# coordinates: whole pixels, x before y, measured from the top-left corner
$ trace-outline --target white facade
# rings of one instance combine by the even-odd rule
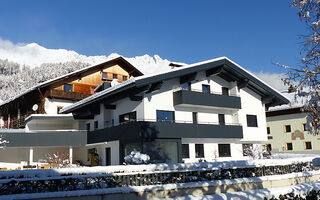
[[[173,93],[181,86],[178,78],[176,78],[164,81],[160,89],[150,93],[141,93],[136,95],[143,95],[142,101],[132,101],[127,97],[111,103],[116,106],[115,110],[106,109],[102,103],[100,106],[100,115],[95,115],[94,120],[89,120],[84,123],[90,123],[90,130],[102,129],[106,127],[119,125],[119,116],[123,114],[136,111],[136,121],[157,121],[156,110],[174,111],[175,123],[193,123],[193,118],[192,113],[197,111],[197,123],[202,124],[219,124],[218,114],[225,114],[225,123],[230,125],[237,124],[242,125],[243,131],[243,139],[200,138],[181,138],[181,144],[189,144],[189,158],[183,159],[184,162],[196,162],[200,160],[212,161],[246,159],[248,159],[248,156],[243,156],[242,144],[260,144],[267,141],[265,109],[265,105],[261,102],[261,97],[252,91],[246,88],[238,89],[236,82],[228,82],[215,75],[206,77],[204,72],[199,72],[194,81],[191,82],[191,91],[202,91],[202,84],[210,85],[211,93],[221,94],[222,87],[228,88],[230,96],[239,96],[241,99],[241,109],[234,109],[214,107],[202,107],[174,106],[173,99]],[[230,144],[231,155],[227,157],[219,157],[218,144]],[[256,115],[258,127],[247,127],[247,115]],[[204,157],[200,158],[195,158],[195,144],[203,144]],[[101,144],[100,147],[97,143],[96,147],[104,158],[105,152],[99,150],[104,148],[105,144]],[[114,155],[119,155],[119,148],[118,151],[113,151]],[[95,128],[95,122],[98,122],[98,128]]]

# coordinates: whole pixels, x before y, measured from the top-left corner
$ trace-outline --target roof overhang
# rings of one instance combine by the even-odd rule
[[[180,67],[175,69],[151,75],[142,76],[126,81],[114,87],[109,88],[103,91],[62,109],[61,113],[66,113],[77,112],[82,109],[89,106],[94,103],[111,100],[111,96],[122,93],[130,94],[127,91],[142,91],[156,83],[159,83],[165,80],[191,75],[200,71],[206,71],[206,76],[216,75],[228,81],[237,81],[238,87],[242,88],[246,87],[260,95],[263,102],[267,107],[285,104],[289,104],[289,100],[279,92],[274,89],[266,83],[255,76],[251,73],[229,59],[225,57],[215,59]]]

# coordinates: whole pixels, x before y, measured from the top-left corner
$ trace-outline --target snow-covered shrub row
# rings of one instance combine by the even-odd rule
[[[269,198],[265,198],[265,200],[319,200],[320,198],[320,190],[312,190],[310,191],[309,191],[304,194],[297,194],[293,192],[291,192],[286,194],[282,194],[277,197],[273,197],[268,199]]]
[[[220,168],[212,170],[205,169],[199,170],[201,169],[190,171],[172,171],[136,173],[103,174],[70,175],[65,174],[64,176],[56,177],[34,178],[4,179],[0,180],[0,195],[5,195],[27,193],[34,193],[66,191],[83,190],[120,187],[135,186],[139,186],[169,184],[186,183],[191,182],[210,181],[241,178],[259,177],[273,175],[286,174],[309,171],[314,169],[311,162],[304,163],[300,163],[282,166],[269,166],[257,167],[237,168]]]
[[[125,156],[124,159],[125,163],[128,164],[148,164],[150,161],[150,156],[146,154],[143,154],[137,151],[132,151],[130,154],[130,155]]]
[[[295,164],[303,162],[311,162],[316,157],[309,157],[305,156],[298,159],[294,158],[286,159],[274,159],[252,160],[225,161],[219,162],[212,162],[190,163],[173,163],[169,164],[163,163],[158,164],[138,165],[125,165],[105,166],[89,167],[67,168],[58,169],[42,170],[24,170],[4,171],[0,171],[0,179],[20,178],[47,177],[56,177],[68,175],[75,175],[96,174],[133,173],[138,172],[138,173],[170,171],[174,172],[200,170],[215,170],[219,168],[247,168],[251,167],[272,166],[277,166]]]
[[[9,64],[5,65],[1,63],[1,62],[5,62],[0,60],[0,98],[3,101],[15,96],[38,84],[49,80],[66,74],[83,68],[89,66],[89,64],[78,62],[54,63],[45,63],[38,67],[30,69],[28,66],[21,67],[19,64],[9,62]]]

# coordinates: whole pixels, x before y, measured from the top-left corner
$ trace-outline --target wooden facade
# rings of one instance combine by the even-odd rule
[[[24,128],[25,124],[25,118],[32,114],[46,114],[45,109],[45,104],[46,98],[53,99],[57,99],[70,100],[70,102],[78,101],[88,97],[94,93],[94,89],[103,82],[109,82],[116,78],[118,82],[122,82],[126,80],[143,74],[123,58],[119,57],[104,63],[83,69],[69,74],[57,79],[55,79],[44,84],[39,84],[36,88],[13,99],[13,100],[0,105],[0,115],[4,121],[4,128]],[[31,108],[37,103],[38,109],[35,111]]]

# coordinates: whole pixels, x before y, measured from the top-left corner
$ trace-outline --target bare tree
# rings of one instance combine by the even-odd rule
[[[303,57],[301,60],[301,67],[292,67],[281,65],[286,68],[288,77],[283,79],[285,84],[295,88],[295,99],[301,97],[306,99],[306,103],[304,107],[304,111],[308,113],[307,120],[307,127],[310,132],[315,134],[319,134],[320,130],[320,101],[320,68],[319,64],[320,54],[320,0],[293,0],[292,7],[297,8],[299,17],[306,25],[310,33],[301,37],[303,42],[303,47],[301,53]]]

